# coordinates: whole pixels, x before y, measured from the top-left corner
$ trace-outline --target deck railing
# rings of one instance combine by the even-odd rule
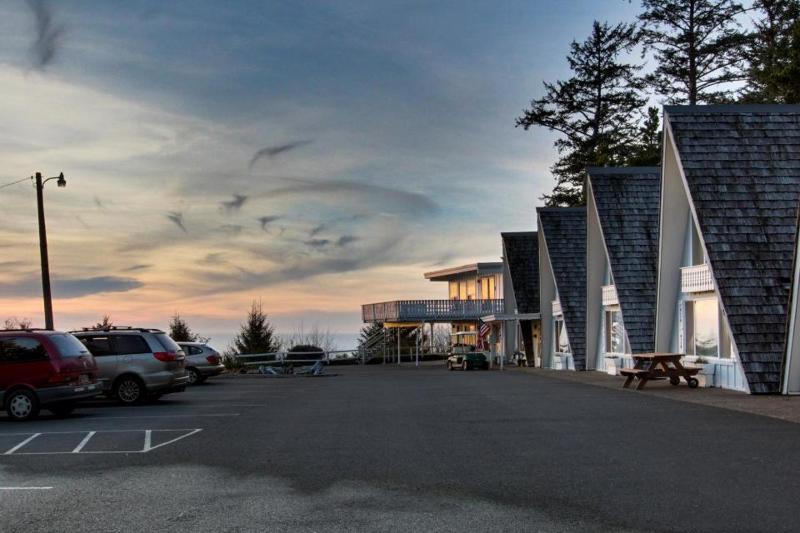
[[[446,322],[464,320],[477,320],[483,316],[500,314],[504,313],[504,301],[500,299],[483,299],[479,300],[402,300],[362,305],[362,318],[364,322]]]
[[[681,268],[681,291],[685,293],[710,291],[714,290],[714,284],[710,269],[708,264],[700,264]]]

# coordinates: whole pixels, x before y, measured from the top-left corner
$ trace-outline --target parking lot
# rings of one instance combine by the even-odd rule
[[[13,423],[0,417],[0,512],[4,531],[161,531],[353,530],[662,531],[795,531],[796,496],[800,491],[800,426],[789,422],[619,390],[613,390],[516,371],[448,372],[440,364],[422,367],[331,367],[336,376],[314,378],[222,377],[149,405],[122,408],[109,401],[92,401],[69,418]]]

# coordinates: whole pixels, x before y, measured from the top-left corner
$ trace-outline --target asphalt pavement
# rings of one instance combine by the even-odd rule
[[[797,531],[797,507],[800,488],[800,425],[766,417],[517,371],[449,372],[438,364],[417,369],[410,366],[333,367],[334,376],[317,378],[222,377],[150,405],[122,408],[108,401],[93,401],[70,418],[14,423],[0,416],[0,529],[4,532],[63,531],[770,531]]]

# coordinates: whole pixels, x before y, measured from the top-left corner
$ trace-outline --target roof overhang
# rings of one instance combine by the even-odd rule
[[[481,321],[485,323],[494,322],[502,322],[522,320],[537,320],[541,319],[541,313],[522,313],[520,314],[506,314],[488,315],[480,318]]]
[[[448,268],[424,273],[425,278],[432,281],[448,281],[460,275],[465,274],[474,273],[478,275],[500,273],[502,269],[503,262],[485,262],[481,263],[475,263]]]

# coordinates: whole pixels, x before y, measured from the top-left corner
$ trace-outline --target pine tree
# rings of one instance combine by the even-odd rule
[[[109,315],[105,314],[99,322],[95,324],[94,329],[108,329],[112,327],[113,327],[113,323]]]
[[[261,301],[253,300],[246,322],[242,324],[239,332],[232,342],[231,351],[236,354],[247,354],[270,353],[278,350],[280,346],[273,329],[266,314],[263,310]]]
[[[661,159],[661,146],[662,134],[659,121],[659,111],[657,107],[648,107],[645,120],[639,128],[637,137],[633,141],[630,146],[630,152],[626,159],[626,166],[656,166],[660,165]]]
[[[172,317],[169,324],[169,336],[174,340],[178,342],[195,342],[198,337],[190,328],[184,319],[176,312]]]
[[[526,130],[533,126],[541,126],[564,135],[554,143],[561,156],[551,169],[557,182],[552,194],[542,196],[548,206],[572,206],[585,204],[583,185],[586,166],[616,166],[624,163],[626,146],[637,133],[637,112],[646,102],[639,92],[643,84],[636,74],[642,66],[620,61],[620,55],[631,51],[637,43],[638,32],[634,25],[621,23],[613,26],[595,21],[590,36],[581,43],[573,41],[567,60],[573,73],[571,79],[544,84],[545,96],[532,101],[530,107],[515,122]]]
[[[743,56],[746,37],[737,21],[737,16],[744,12],[742,6],[733,0],[642,0],[643,11],[638,17],[642,24],[642,41],[646,49],[653,52],[657,65],[656,70],[647,76],[648,83],[672,104],[689,104],[722,102],[730,99],[731,91],[726,85],[743,79]]]
[[[753,5],[758,18],[754,22],[755,29],[751,35],[746,49],[748,84],[742,95],[742,102],[800,104],[800,0],[757,0]]]

